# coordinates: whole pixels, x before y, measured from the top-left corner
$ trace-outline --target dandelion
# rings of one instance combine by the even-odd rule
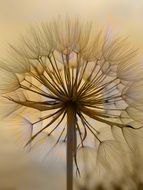
[[[117,145],[116,130],[119,129],[125,142],[131,149],[132,146],[130,142],[129,133],[138,132],[142,129],[143,91],[143,67],[140,61],[138,61],[138,51],[132,47],[126,38],[116,37],[112,36],[109,32],[104,32],[94,27],[94,25],[87,23],[85,24],[76,19],[60,20],[47,23],[43,23],[35,27],[31,27],[28,37],[22,37],[22,45],[17,48],[10,44],[11,50],[9,59],[1,61],[0,80],[0,92],[4,100],[13,104],[17,111],[23,107],[28,110],[29,108],[33,110],[41,113],[40,118],[34,121],[31,121],[25,118],[25,130],[27,130],[27,141],[25,146],[31,149],[36,145],[36,139],[42,143],[42,138],[47,140],[53,137],[56,141],[53,147],[62,142],[66,144],[67,180],[67,190],[73,190],[73,168],[75,163],[77,172],[80,176],[80,170],[77,160],[77,155],[78,151],[87,147],[95,148],[97,152],[97,160],[102,163],[107,163],[108,156],[113,156],[116,162],[116,152],[121,148]],[[110,139],[101,137],[102,129],[102,123],[105,128],[113,133]],[[14,112],[14,108],[12,111],[8,111],[9,114]],[[21,116],[24,113],[20,112]]]

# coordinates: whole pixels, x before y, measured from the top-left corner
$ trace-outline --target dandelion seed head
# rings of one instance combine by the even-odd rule
[[[95,27],[89,23],[82,23],[77,19],[68,19],[60,20],[41,24],[36,27],[31,27],[29,37],[22,37],[22,46],[18,48],[11,46],[13,59],[5,64],[1,63],[0,92],[4,95],[6,99],[26,109],[40,112],[38,119],[33,121],[29,121],[30,125],[29,140],[26,142],[30,149],[37,144],[36,139],[44,137],[41,143],[46,139],[55,138],[55,143],[53,147],[62,142],[67,143],[67,126],[66,117],[68,108],[71,106],[75,113],[75,129],[74,138],[76,139],[75,148],[76,153],[80,148],[88,146],[98,149],[99,157],[102,155],[102,162],[107,162],[103,155],[104,150],[112,144],[114,150],[117,146],[115,142],[116,140],[112,131],[116,126],[120,129],[125,139],[128,143],[127,137],[124,130],[135,130],[142,127],[142,106],[143,98],[142,94],[143,67],[137,58],[137,50],[131,46],[126,38],[115,37]],[[110,131],[111,135],[111,139],[100,139],[100,129],[103,123],[106,129]],[[17,95],[17,97],[12,95],[12,93]]]

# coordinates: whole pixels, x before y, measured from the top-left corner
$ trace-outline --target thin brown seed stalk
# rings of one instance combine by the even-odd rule
[[[67,190],[73,190],[73,161],[75,150],[74,151],[75,147],[75,143],[74,139],[76,123],[76,113],[74,107],[71,105],[70,104],[67,110],[67,153],[66,151],[67,157]]]

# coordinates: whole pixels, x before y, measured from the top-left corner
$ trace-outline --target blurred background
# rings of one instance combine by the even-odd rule
[[[20,33],[25,31],[26,27],[30,24],[36,22],[48,20],[52,18],[56,18],[59,16],[66,16],[71,15],[79,17],[82,20],[91,20],[97,24],[97,26],[101,26],[105,28],[113,29],[118,34],[128,36],[135,46],[139,48],[142,53],[143,45],[143,0],[77,0],[4,0],[6,1],[0,0],[0,56],[4,55],[7,49],[7,44],[13,42],[18,38]],[[12,135],[7,129],[8,122],[2,120],[0,123],[0,190],[52,190],[65,189],[65,172],[62,161],[58,160],[54,161],[51,159],[48,164],[45,162],[40,162],[24,152],[15,142]],[[132,176],[130,176],[126,173],[123,180],[127,177],[128,182],[125,182],[124,189],[137,189],[135,184],[132,180]],[[104,188],[112,189],[119,189],[118,183],[123,183],[120,177],[113,186],[112,188],[104,179]],[[136,165],[136,159],[140,153],[141,154],[139,149],[138,153],[131,158],[132,159],[136,169],[142,167],[142,158]],[[75,185],[81,190],[85,190],[91,187],[87,184],[79,185],[78,180]],[[137,176],[136,184],[139,184],[138,188],[143,189],[142,185],[140,185],[140,177]],[[111,179],[118,177],[113,174],[108,179],[108,181],[114,181]],[[102,189],[103,187],[99,185],[96,189]],[[92,172],[91,176],[95,176],[94,172]],[[132,172],[134,176],[137,173]],[[95,185],[96,183],[95,177],[94,179]],[[127,185],[130,183],[130,187]]]
[[[18,30],[22,30],[26,25],[32,22],[36,22],[42,20],[47,20],[47,19],[63,15],[72,15],[81,17],[84,21],[86,19],[95,21],[99,25],[109,26],[112,25],[118,32],[122,32],[127,34],[127,35],[132,37],[134,41],[137,45],[142,47],[143,43],[143,36],[142,38],[143,28],[142,20],[143,14],[143,0],[107,0],[109,1],[101,0],[44,0],[6,0],[4,1],[0,0],[0,29],[1,35],[0,37],[1,41],[10,40],[16,35]]]

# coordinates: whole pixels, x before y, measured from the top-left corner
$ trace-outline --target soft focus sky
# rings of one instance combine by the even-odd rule
[[[102,26],[112,28],[118,33],[124,34],[131,37],[130,38],[137,47],[143,49],[143,0],[0,0],[0,48],[1,52],[6,51],[6,44],[12,41],[17,38],[18,34],[25,29],[25,27],[31,23],[49,19],[54,17],[63,16],[73,15],[78,16],[83,20],[91,20],[96,22],[98,26],[102,25]],[[29,162],[31,165],[31,161],[25,160],[23,155],[24,153],[17,154],[17,149],[15,144],[12,145],[13,140],[12,142],[9,135],[7,138],[7,132],[0,129],[0,155],[4,155],[0,159],[0,184],[3,184],[4,188],[6,184],[14,183],[14,180],[16,180],[16,171],[18,177],[23,172],[23,168],[29,168]],[[51,169],[48,174],[48,170],[45,171],[37,169],[35,174],[35,169],[31,175],[31,176],[36,175],[36,177],[43,176],[42,179],[44,181],[39,182],[46,185],[47,181],[51,175]],[[7,124],[0,122],[1,128],[2,128]],[[27,188],[23,190],[31,190],[32,188],[25,187]],[[22,175],[18,182],[21,183],[22,180]],[[8,177],[7,181],[2,180],[7,177]],[[29,174],[29,169],[25,171]],[[15,174],[15,179],[11,177]],[[44,185],[43,185],[43,189],[39,188],[40,190],[44,190]],[[35,168],[35,165],[30,166]],[[61,177],[62,175],[57,174]],[[33,180],[35,181],[35,179],[30,179]],[[61,179],[58,180],[61,182]],[[13,167],[9,166],[13,165]],[[0,190],[2,187],[0,186]]]
[[[143,0],[5,0],[1,0],[0,3],[0,41],[5,41],[5,39],[9,39],[13,38],[13,35],[17,35],[17,30],[23,29],[24,24],[28,24],[30,22],[36,22],[40,20],[46,20],[50,18],[56,17],[60,15],[75,15],[81,17],[81,19],[91,19],[97,22],[98,25],[102,24],[114,27],[117,31],[121,32],[121,31],[132,37],[135,43],[139,46],[143,47],[143,39],[142,35],[143,31],[143,25],[142,21],[143,15]]]

